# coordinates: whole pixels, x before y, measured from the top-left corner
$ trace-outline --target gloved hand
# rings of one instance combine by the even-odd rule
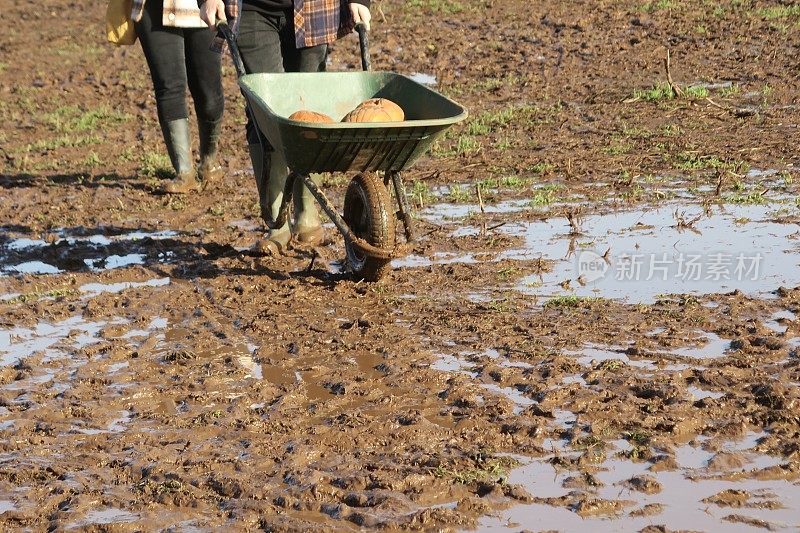
[[[363,4],[355,3],[350,3],[349,5],[350,9],[353,19],[356,24],[363,23],[367,31],[369,31],[370,27],[371,14],[369,8]]]
[[[217,21],[226,21],[225,8],[223,0],[207,0],[202,4],[200,6],[200,17],[210,28],[215,29]]]

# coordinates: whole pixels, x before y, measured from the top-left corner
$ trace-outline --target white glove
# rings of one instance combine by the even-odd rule
[[[353,19],[356,24],[363,23],[367,31],[369,31],[370,27],[371,14],[369,8],[363,4],[355,3],[350,3],[349,5],[350,9]]]
[[[200,17],[210,28],[215,29],[217,21],[226,21],[225,8],[223,0],[206,0],[200,8]]]

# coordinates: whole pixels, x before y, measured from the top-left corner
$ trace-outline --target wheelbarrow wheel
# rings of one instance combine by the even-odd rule
[[[390,209],[391,204],[387,189],[374,173],[357,174],[351,181],[345,194],[343,218],[355,235],[375,247],[392,249],[395,245],[395,221]],[[345,242],[347,262],[355,276],[366,281],[378,281],[390,268],[391,259],[373,257]]]

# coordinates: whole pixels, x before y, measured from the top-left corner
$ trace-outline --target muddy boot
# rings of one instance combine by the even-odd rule
[[[256,181],[262,218],[266,221],[275,220],[278,216],[283,196],[283,191],[288,172],[282,157],[273,151],[265,157],[260,144],[249,145],[250,155]],[[288,220],[282,227],[268,231],[253,245],[253,251],[267,255],[277,255],[283,253],[291,237]]]
[[[218,160],[218,144],[221,132],[222,120],[215,121],[198,121],[199,139],[200,162],[198,170],[198,177],[204,187],[211,183],[220,179],[224,175],[224,171]]]
[[[185,194],[200,188],[200,183],[197,179],[192,163],[191,146],[188,119],[179,119],[162,124],[162,131],[169,156],[176,174],[175,178],[164,184],[161,188],[162,192],[172,194]]]
[[[312,246],[320,245],[324,239],[324,233],[316,204],[316,200],[300,178],[296,178],[294,185],[293,193],[294,211],[294,223],[292,232],[296,241],[301,244]],[[309,177],[318,187],[321,182],[321,175],[312,173]]]

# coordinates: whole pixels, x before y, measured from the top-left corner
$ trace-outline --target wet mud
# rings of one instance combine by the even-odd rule
[[[800,20],[795,6],[780,2],[481,2],[374,1],[373,68],[401,72],[465,104],[472,116],[449,132],[405,175],[419,238],[379,284],[354,280],[346,271],[342,241],[329,224],[325,243],[317,248],[293,246],[281,257],[258,257],[247,250],[262,231],[242,131],[242,102],[226,58],[225,179],[190,197],[161,196],[154,191],[168,174],[144,60],[138,47],[112,49],[101,40],[102,5],[0,3],[0,17],[21,22],[0,34],[0,391],[0,529],[28,531],[394,530],[497,531],[796,531],[800,525],[800,288],[797,54]],[[335,44],[330,69],[357,69],[359,64],[354,37]],[[328,175],[323,188],[339,206],[349,176]],[[667,48],[671,59],[669,75],[684,94],[665,96]]]

